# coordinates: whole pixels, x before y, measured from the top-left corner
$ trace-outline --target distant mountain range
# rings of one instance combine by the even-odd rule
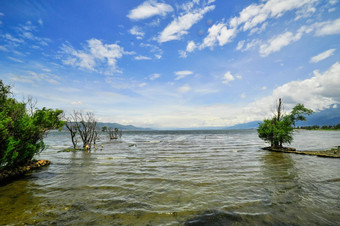
[[[327,109],[317,112],[315,112],[311,115],[306,117],[307,121],[298,121],[295,126],[310,126],[317,125],[321,126],[326,125],[336,125],[340,123],[340,104],[339,106],[338,104],[336,108],[331,108]],[[259,123],[262,121],[253,121],[247,123],[239,124],[229,127],[225,127],[222,129],[250,129],[257,128]]]
[[[101,128],[105,126],[108,128],[118,128],[119,130],[128,131],[147,131],[152,130],[154,129],[148,128],[136,127],[132,125],[123,125],[116,123],[110,123],[98,122],[97,124],[99,128]]]
[[[320,125],[318,126],[327,125],[336,125],[340,123],[340,104],[335,108],[331,108],[323,110],[318,112],[314,112],[311,116],[307,116],[307,121],[297,122],[296,126],[307,126]],[[251,122],[239,124],[233,126],[225,127],[213,127],[191,128],[177,128],[173,130],[217,130],[240,129],[254,129],[258,127],[258,124],[263,121],[251,121]],[[106,127],[117,128],[124,131],[150,131],[155,129],[148,128],[136,127],[132,125],[123,125],[116,123],[107,123],[99,122],[98,125],[100,128],[106,126]]]
[[[339,106],[338,104],[336,108],[331,108],[323,110],[318,112],[314,112],[311,116],[306,116],[307,120],[305,121],[298,121],[295,126],[310,126],[317,125],[321,126],[326,125],[336,125],[340,123],[340,104]],[[240,129],[256,129],[258,126],[262,121],[252,121],[247,123],[237,124],[233,126],[225,127],[209,127],[193,128],[183,129],[186,130],[219,130]]]

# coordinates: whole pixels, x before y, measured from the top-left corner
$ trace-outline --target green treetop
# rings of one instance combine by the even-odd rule
[[[265,141],[270,143],[272,148],[281,148],[284,143],[290,144],[293,140],[293,129],[295,125],[296,121],[306,121],[305,115],[309,115],[314,112],[310,109],[305,108],[303,104],[298,104],[292,109],[291,113],[286,115],[282,114],[282,106],[281,99],[279,99],[279,103],[277,107],[277,111],[272,119],[265,119],[264,122],[260,123],[258,129],[257,129],[259,137]]]
[[[45,145],[43,139],[49,129],[61,129],[65,123],[60,120],[63,112],[62,110],[55,110],[43,108],[41,109],[37,109],[32,102],[19,102],[13,98],[10,89],[12,88],[3,84],[2,80],[0,80],[0,169],[13,167],[24,164],[31,160],[35,155],[45,149]]]

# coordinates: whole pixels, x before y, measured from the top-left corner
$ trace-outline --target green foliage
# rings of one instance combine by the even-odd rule
[[[65,123],[60,120],[63,110],[55,110],[43,108],[41,109],[37,109],[29,115],[26,103],[21,103],[11,97],[10,86],[5,86],[0,79],[0,169],[5,167],[8,168],[18,165],[24,164],[31,160],[35,154],[39,153],[45,149],[45,145],[43,139],[49,129],[61,129]]]
[[[108,130],[107,126],[103,126],[101,129],[102,132],[106,132]]]
[[[258,136],[265,141],[270,143],[273,148],[282,147],[282,144],[286,143],[290,144],[293,140],[293,131],[296,121],[305,121],[306,119],[304,115],[310,115],[313,111],[310,109],[305,108],[303,104],[297,104],[293,109],[290,114],[286,115],[282,117],[275,116],[271,119],[265,119],[264,122],[260,123],[258,129]],[[278,112],[279,114],[281,110],[281,106],[279,104]]]

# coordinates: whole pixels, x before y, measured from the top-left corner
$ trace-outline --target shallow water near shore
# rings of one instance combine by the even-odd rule
[[[274,153],[260,149],[267,145],[258,138],[256,130],[222,130],[218,131],[167,131],[125,132],[120,141],[109,141],[107,134],[101,134],[100,149],[90,152],[58,152],[71,145],[68,132],[51,132],[45,140],[49,147],[36,159],[49,159],[52,164],[25,177],[0,187],[0,224],[68,224],[160,225],[196,224],[200,225],[258,224],[334,225],[340,223],[340,160],[282,153]],[[340,131],[295,131],[294,142],[291,146],[301,150],[312,150],[329,149],[336,145],[340,145]]]

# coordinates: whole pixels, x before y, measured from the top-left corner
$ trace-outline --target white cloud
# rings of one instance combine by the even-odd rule
[[[222,22],[212,25],[208,30],[208,35],[204,38],[203,43],[199,45],[199,49],[203,49],[207,47],[211,48],[218,44],[219,46],[223,46],[232,41],[232,39],[236,36],[238,32],[242,31],[246,31],[250,30],[249,34],[260,33],[265,30],[268,24],[267,20],[270,18],[276,18],[280,17],[285,13],[289,11],[296,10],[304,7],[312,11],[313,6],[316,2],[316,0],[270,0],[257,4],[252,4],[245,8],[240,12],[238,16],[231,18],[228,23]],[[251,43],[242,50],[244,51],[259,43]],[[244,42],[239,42],[237,48],[239,50],[243,49]],[[270,45],[269,48],[273,48]],[[265,50],[266,46],[263,47]],[[269,49],[267,51],[271,52]]]
[[[316,63],[325,59],[333,55],[333,54],[336,49],[330,49],[328,50],[323,52],[311,58],[310,61],[312,63]]]
[[[140,83],[138,86],[141,88],[147,86],[147,83]]]
[[[204,39],[202,44],[199,47],[199,49],[202,49],[208,47],[212,47],[216,45],[218,42],[218,45],[222,46],[228,43],[229,41],[230,43],[232,39],[236,34],[236,29],[228,29],[226,24],[224,23],[223,23],[214,24],[214,25],[208,29],[208,33],[209,33]]]
[[[186,47],[186,50],[180,50],[178,51],[180,55],[180,57],[185,58],[187,57],[187,53],[189,52],[193,52],[197,47],[197,46],[194,41],[189,41]]]
[[[8,50],[5,46],[1,46],[0,44],[0,51],[2,51],[7,52]]]
[[[23,39],[19,39],[14,37],[10,34],[8,33],[6,33],[3,37],[8,40],[16,43],[22,43],[25,41]]]
[[[245,42],[245,40],[242,40],[238,42],[236,49],[238,50],[242,50],[244,46]]]
[[[159,43],[167,42],[173,40],[178,40],[184,35],[188,33],[188,31],[192,26],[203,18],[204,14],[214,9],[216,7],[214,6],[206,6],[206,7],[189,12],[176,18],[162,31],[158,38]]]
[[[194,72],[187,70],[183,70],[185,71],[178,71],[174,73],[178,76],[174,79],[176,80],[179,80],[184,78],[189,75],[192,75],[193,73]]]
[[[154,80],[160,77],[161,75],[157,73],[155,73],[149,76],[150,81],[151,80]]]
[[[262,90],[266,90],[267,88],[268,87],[264,86],[260,89]]]
[[[82,105],[83,105],[83,102],[81,101],[73,101],[69,104],[77,106]]]
[[[140,27],[136,26],[133,27],[129,30],[130,34],[134,35],[138,38],[136,39],[141,39],[143,38],[145,34],[141,29]]]
[[[36,84],[38,82],[46,82],[55,85],[60,84],[60,77],[50,73],[39,73],[31,71],[28,71],[27,74],[19,74],[21,75],[12,74],[9,76],[9,80],[10,79],[17,82],[26,83]]]
[[[337,61],[337,63],[333,64],[329,69],[322,74],[320,72],[316,71],[313,72],[314,76],[308,79],[300,81],[292,81],[281,86],[276,88],[273,92],[272,97],[276,99],[281,97],[289,104],[295,105],[297,103],[304,103],[306,106],[315,110],[321,110],[328,107],[332,104],[336,103],[340,103],[340,65]]]
[[[240,98],[245,99],[246,98],[246,94],[244,93],[243,92],[240,96]]]
[[[103,44],[101,40],[95,39],[91,39],[87,41],[87,45],[84,49],[80,50],[75,50],[71,45],[67,43],[62,45],[61,49],[61,53],[66,56],[62,59],[63,64],[69,65],[83,69],[87,69],[92,71],[96,71],[100,73],[107,74],[112,74],[118,72],[117,65],[117,59],[121,58],[125,54],[132,54],[124,51],[122,47],[117,44]]]
[[[149,18],[158,15],[164,16],[168,13],[173,11],[173,9],[170,5],[163,3],[159,3],[156,1],[150,0],[144,2],[136,8],[131,10],[127,16],[129,18],[133,20],[139,20]]]
[[[9,59],[15,62],[19,63],[23,63],[23,61],[16,58],[15,58],[8,56]]]
[[[278,51],[282,48],[288,45],[301,39],[304,33],[309,33],[312,31],[312,27],[308,27],[302,26],[297,32],[295,35],[291,32],[286,32],[275,37],[269,40],[265,43],[261,45],[259,51],[262,57],[265,57],[274,52]]]
[[[245,8],[241,11],[238,17],[232,18],[230,22],[230,26],[235,28],[242,25],[243,32],[253,28],[258,25],[261,24],[270,18],[276,18],[280,17],[285,13],[292,10],[298,9],[307,5],[311,5],[315,3],[315,0],[269,0],[264,3],[256,4],[252,4]]]
[[[332,35],[336,34],[340,34],[340,18],[332,21],[328,21],[317,23],[314,25],[316,28],[315,35],[318,36]]]
[[[234,76],[238,79],[242,79],[242,77],[243,76],[239,75]]]
[[[1,12],[0,11],[0,16],[4,16],[5,14]]]
[[[235,78],[240,79],[242,79],[242,76],[240,75],[232,75],[230,71],[228,71],[224,74],[223,78],[223,82],[221,83],[226,84],[228,85],[230,82],[235,80]]]
[[[148,48],[150,52],[154,54],[155,58],[160,59],[161,59],[163,54],[163,50],[160,48],[158,46],[146,43],[142,43],[141,42],[140,47],[147,48]]]
[[[187,84],[185,85],[184,85],[178,88],[178,92],[181,93],[186,93],[190,91],[191,89],[191,87]]]
[[[235,77],[229,72],[231,71],[227,71],[224,75],[223,78],[223,82],[221,83],[225,84],[229,84],[230,82],[235,80]]]
[[[43,22],[42,19],[39,19],[38,22],[40,25],[41,26],[43,26]]]
[[[193,52],[196,48],[197,47],[194,41],[189,41],[187,45],[186,50],[188,52]]]
[[[143,56],[139,55],[141,56],[136,56],[135,59],[138,60],[151,60],[152,58],[145,56]]]

